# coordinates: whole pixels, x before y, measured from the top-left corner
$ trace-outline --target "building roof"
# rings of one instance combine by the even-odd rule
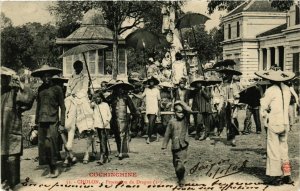
[[[271,5],[271,2],[267,1],[250,0],[243,3],[239,6],[227,14],[226,17],[229,16],[243,12],[281,12],[275,8],[274,9]]]
[[[281,33],[283,29],[284,30],[287,29],[287,23],[280,25],[276,27],[266,31],[258,35],[257,36],[257,37],[261,37],[273,35]]]
[[[113,32],[109,29],[106,27],[99,25],[82,25],[81,27],[76,30],[65,39],[95,39],[95,40],[99,39],[103,39],[112,40],[113,38]]]
[[[86,41],[97,40],[104,41],[109,42],[107,41],[113,42],[113,31],[108,28],[107,28],[103,15],[101,11],[96,9],[92,9],[85,13],[82,20],[81,25],[81,26],[66,38],[57,39],[57,43],[60,44],[64,44],[66,41],[69,45],[71,42],[78,41]],[[123,40],[125,40],[119,36],[118,35],[118,39],[122,41]]]

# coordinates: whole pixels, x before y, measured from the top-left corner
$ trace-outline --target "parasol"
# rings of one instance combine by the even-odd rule
[[[125,39],[126,43],[126,45],[131,47],[135,49],[136,50],[143,50],[147,48],[154,48],[159,44],[161,43],[161,40],[159,36],[152,32],[144,29],[138,29],[128,35]]]
[[[257,88],[258,83],[254,83],[250,85],[243,89],[239,92],[240,97],[239,98],[239,103],[244,103],[252,105],[250,104],[256,99],[260,99],[261,97],[261,93],[258,87]]]
[[[193,27],[197,25],[204,25],[205,22],[210,19],[210,18],[204,15],[197,13],[188,13],[186,14],[180,18],[178,20],[176,24],[176,28],[179,29],[180,34],[182,41],[183,41],[183,38],[181,29],[184,28],[191,28],[193,33],[193,34],[196,44],[198,44],[194,29]],[[200,66],[199,70],[201,75],[203,75],[203,71],[202,66],[199,62],[200,62],[198,57],[198,64]],[[185,54],[185,60],[187,64],[186,56],[186,52]],[[183,42],[181,43],[184,44]],[[196,55],[198,56],[198,54]]]
[[[177,29],[188,28],[192,27],[192,26],[204,24],[206,21],[210,19],[210,18],[204,15],[197,13],[188,13],[186,14],[180,18],[179,19],[177,23],[176,22],[176,27]]]

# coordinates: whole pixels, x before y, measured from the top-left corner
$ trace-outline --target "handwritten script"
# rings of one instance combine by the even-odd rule
[[[180,190],[210,190],[219,191],[242,190],[255,190],[264,191],[269,187],[262,182],[241,182],[237,181],[227,182],[223,182],[219,179],[211,183],[188,183],[181,187],[173,184],[164,184],[161,182],[158,184],[151,184],[147,185],[143,184],[139,185],[140,184],[132,184],[129,182],[135,182],[135,180],[127,181],[128,184],[125,184],[126,181],[120,181],[116,184],[110,185],[103,182],[99,182],[99,184],[68,184],[64,183],[56,182],[52,184],[40,184],[31,182],[30,178],[28,177],[20,184],[24,187],[30,187],[35,189],[33,190],[61,190],[65,188],[73,189],[78,188],[85,190],[95,190],[101,188],[107,190],[116,190],[120,189],[133,190],[173,190],[171,191]]]
[[[190,174],[193,174],[197,172],[204,172],[205,175],[211,178],[215,179],[219,179],[230,176],[231,175],[236,174],[243,171],[244,167],[245,168],[248,161],[249,160],[244,160],[242,163],[238,164],[234,164],[230,163],[230,159],[221,159],[220,161],[216,162],[212,162],[208,164],[201,164],[201,162],[199,162],[190,169]]]

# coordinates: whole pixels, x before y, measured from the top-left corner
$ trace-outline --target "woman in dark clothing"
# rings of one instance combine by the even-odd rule
[[[192,110],[197,111],[200,113],[194,115],[195,122],[196,126],[196,131],[195,140],[203,140],[207,138],[209,134],[210,130],[210,115],[212,112],[210,101],[211,99],[211,95],[209,91],[201,85],[205,80],[204,81],[204,77],[200,77],[192,82],[190,86],[195,87],[195,89],[191,94],[193,100],[192,105]],[[201,131],[202,133],[200,138],[200,135]]]
[[[63,92],[61,87],[57,85],[54,85],[51,79],[53,75],[58,74],[62,71],[57,68],[52,67],[45,65],[39,69],[33,72],[32,71],[32,76],[42,78],[43,84],[38,88],[37,101],[36,116],[35,123],[38,125],[39,143],[40,150],[44,149],[44,154],[39,153],[39,158],[44,158],[49,166],[50,172],[48,176],[52,178],[56,178],[59,174],[56,164],[57,160],[57,148],[58,130],[59,126],[64,126],[65,122],[65,110],[64,97]],[[59,120],[59,107],[61,111],[60,118]]]
[[[128,107],[132,115],[137,115],[137,111],[131,99],[128,95],[126,91],[126,90],[133,89],[133,87],[129,84],[123,82],[119,82],[109,87],[114,91],[111,95],[107,97],[107,100],[112,110],[112,115],[111,128],[114,133],[117,146],[118,153],[116,156],[121,160],[124,158],[128,158],[129,156],[128,154],[129,150],[128,146],[129,142],[129,122],[130,118],[128,117],[127,108]]]
[[[16,184],[20,183],[20,158],[22,154],[23,150],[22,141],[22,120],[21,115],[25,110],[29,110],[32,106],[34,99],[32,90],[28,89],[22,89],[19,81],[11,76],[15,75],[14,71],[5,67],[1,67],[1,173],[2,171],[1,178],[2,188],[7,187],[13,189]],[[22,97],[28,97],[25,99],[20,100],[23,93],[29,94]]]

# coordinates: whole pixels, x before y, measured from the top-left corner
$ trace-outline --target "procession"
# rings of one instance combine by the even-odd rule
[[[273,48],[262,48],[268,44],[268,36],[273,29],[262,29],[256,36],[260,48],[256,49],[254,58],[249,59],[251,51],[246,57],[234,58],[232,46],[241,46],[231,38],[247,35],[246,30],[241,33],[237,24],[236,33],[223,27],[222,56],[212,60],[202,60],[201,51],[197,44],[202,44],[196,30],[203,30],[205,23],[211,19],[204,14],[187,12],[178,17],[176,10],[177,2],[167,2],[159,5],[163,17],[161,30],[162,34],[157,34],[146,28],[138,28],[132,31],[123,39],[115,36],[106,23],[103,10],[91,8],[84,13],[80,25],[66,37],[56,37],[55,44],[62,47],[59,58],[62,63],[59,67],[49,62],[37,65],[26,77],[8,64],[1,65],[1,181],[3,190],[25,190],[32,172],[43,173],[35,177],[46,182],[41,183],[39,187],[45,186],[50,181],[70,179],[78,177],[77,184],[88,173],[88,177],[107,176],[135,176],[140,173],[158,179],[154,181],[141,180],[135,181],[136,186],[146,184],[150,187],[163,186],[160,176],[170,177],[166,181],[175,185],[178,190],[188,188],[198,179],[194,173],[206,169],[205,178],[212,178],[211,190],[223,176],[229,176],[229,169],[234,173],[245,173],[252,159],[263,165],[257,172],[260,176],[249,173],[249,176],[259,177],[259,183],[272,190],[296,190],[299,185],[298,129],[299,123],[299,51],[299,44],[291,47],[293,57],[289,61],[287,45]],[[229,11],[222,21],[224,26],[232,27],[231,15],[239,15],[239,11],[249,12],[257,6],[265,6],[265,12],[277,14],[277,10],[268,2],[251,0],[243,2],[234,9]],[[299,3],[290,5],[288,27],[292,27],[291,31],[299,34]],[[233,164],[229,163],[229,168],[220,172],[223,164],[234,160],[243,165],[235,170],[230,168]],[[123,181],[113,183],[113,179],[107,179],[105,184],[117,184],[116,188],[121,185],[125,188]],[[253,143],[259,152],[249,156],[249,152],[255,150]],[[168,171],[164,171],[160,161],[167,165]],[[219,168],[211,177],[216,163]],[[206,161],[202,163],[193,164],[202,158]],[[284,14],[278,21],[286,22]],[[234,155],[241,148],[241,155]],[[245,186],[244,190],[255,190]],[[250,45],[242,52],[250,49]],[[226,189],[234,190],[233,186]],[[131,163],[135,170],[129,167]]]

